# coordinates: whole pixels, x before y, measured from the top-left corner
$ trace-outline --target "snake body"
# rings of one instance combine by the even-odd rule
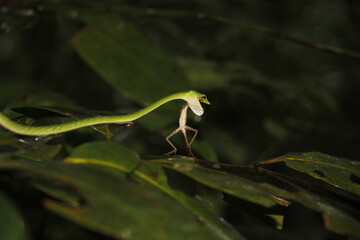
[[[210,104],[205,95],[194,91],[188,91],[186,92],[181,92],[169,95],[136,112],[125,115],[121,115],[99,116],[87,118],[82,119],[60,124],[49,125],[45,126],[29,126],[17,123],[12,120],[2,113],[0,113],[0,126],[1,126],[17,134],[35,136],[48,135],[61,133],[77,129],[84,127],[96,125],[101,124],[125,124],[138,119],[156,109],[162,105],[168,102],[179,99],[186,101],[190,108],[196,115],[201,116],[204,111],[200,103]]]

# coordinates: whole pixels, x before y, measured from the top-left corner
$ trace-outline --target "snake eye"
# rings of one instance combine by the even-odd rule
[[[210,103],[205,95],[199,97],[199,101],[206,104],[210,104]]]

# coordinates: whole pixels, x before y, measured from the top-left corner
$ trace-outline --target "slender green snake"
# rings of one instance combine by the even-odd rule
[[[48,135],[61,133],[73,130],[84,127],[96,125],[101,124],[125,124],[138,119],[156,109],[162,105],[168,102],[179,99],[186,101],[192,111],[198,116],[202,115],[204,111],[200,103],[210,104],[205,95],[194,91],[188,91],[186,92],[181,92],[169,95],[136,112],[130,114],[124,115],[97,116],[73,121],[65,123],[53,125],[43,126],[31,126],[23,125],[13,121],[6,116],[2,113],[0,113],[0,126],[1,126],[17,134],[35,136]]]

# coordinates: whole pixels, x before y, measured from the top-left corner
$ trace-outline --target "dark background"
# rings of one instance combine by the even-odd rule
[[[202,122],[191,124],[200,130],[199,138],[208,141],[220,161],[244,164],[265,159],[293,151],[316,151],[359,160],[358,146],[359,142],[359,58],[330,53],[307,47],[254,30],[254,26],[259,26],[290,35],[311,44],[329,45],[356,53],[360,52],[359,25],[359,2],[335,0],[301,1],[245,1],[199,1],[192,1],[77,1],[2,1],[0,48],[0,104],[3,109],[12,102],[46,92],[59,94],[81,106],[89,109],[114,111],[122,108],[139,107],[102,80],[76,53],[69,42],[73,35],[84,27],[84,23],[69,16],[67,9],[104,9],[113,12],[136,27],[168,52],[185,72],[191,67],[197,75],[194,87],[207,95],[213,105],[205,108],[205,114]],[[145,142],[139,150],[142,154],[158,154],[167,149],[165,142],[154,143],[153,139],[162,141],[162,137],[156,137],[156,131],[150,134],[140,127],[132,130],[131,136],[141,135]],[[255,25],[248,27],[242,27],[208,18],[195,18],[193,12],[200,12],[210,15],[223,16],[229,20]],[[125,6],[130,8],[184,11],[190,15],[163,14],[157,13],[150,15],[129,9],[119,8]],[[147,149],[146,140],[152,147]],[[168,128],[175,128],[175,123]],[[196,72],[197,67],[202,71]]]
[[[184,85],[206,94],[211,102],[211,106],[204,106],[205,114],[199,119],[189,113],[189,125],[200,131],[193,148],[196,156],[206,160],[245,165],[279,156],[289,152],[306,152],[315,151],[356,160],[360,159],[359,147],[360,93],[360,2],[356,0],[317,0],[313,1],[257,0],[218,1],[214,0],[128,1],[103,0],[76,1],[62,0],[29,1],[0,0],[0,107],[9,116],[16,116],[10,109],[20,106],[62,106],[123,113],[135,111],[145,105],[123,89],[114,87],[93,68],[80,57],[72,40],[87,24],[75,15],[80,11],[89,12],[99,11],[103,14],[115,14],[118,18],[131,25],[165,51],[176,64],[175,70],[184,74]],[[44,209],[40,202],[45,196],[29,187],[24,189],[23,183],[3,176],[0,185],[22,211],[31,226],[31,231],[34,239],[68,239],[67,233],[78,232],[89,239],[107,239],[104,235],[86,230]],[[170,121],[159,111],[157,126],[149,127],[150,118],[129,128],[115,126],[113,141],[127,146],[142,156],[160,156],[171,149],[163,138],[177,127],[177,112]],[[303,239],[343,239],[325,229],[320,214],[294,203],[285,212],[284,233]],[[225,195],[226,207],[223,215],[229,222],[254,239],[259,235],[266,239],[266,228],[258,230],[260,220],[267,211],[254,204]],[[63,147],[56,160],[66,158],[71,150],[82,143],[98,140],[106,140],[104,136],[91,130],[83,132],[68,133],[60,140]],[[172,173],[179,186],[190,192],[199,186],[188,179]],[[342,206],[356,206],[357,198],[343,193],[338,196]],[[307,180],[311,178],[275,165],[273,169]],[[182,136],[176,136],[173,141],[180,149],[179,154],[187,155]],[[146,92],[147,79],[130,78],[125,80],[134,82]],[[168,79],[165,83],[176,92],[184,90],[173,85],[172,79]],[[169,108],[178,109],[181,105],[169,105]],[[158,93],[154,91],[154,98],[159,99]],[[210,191],[202,186],[199,190]],[[330,190],[338,193],[336,188]]]

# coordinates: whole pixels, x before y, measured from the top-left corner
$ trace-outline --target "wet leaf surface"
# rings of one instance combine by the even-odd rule
[[[195,163],[193,159],[189,159],[183,158],[185,159],[160,160],[158,161],[164,164],[164,166],[169,167],[186,175],[203,184],[243,199],[268,207],[274,206],[282,203],[273,196],[277,191],[281,192],[284,191],[269,184],[263,183],[258,183],[242,177],[237,176],[220,171],[213,170],[206,168],[202,167]]]
[[[195,216],[170,198],[149,185],[139,184],[134,182],[124,181],[121,172],[114,173],[101,168],[82,164],[73,164],[58,162],[26,162],[28,161],[17,162],[4,161],[0,163],[1,169],[14,170],[30,175],[35,179],[40,179],[52,182],[55,181],[68,185],[77,190],[82,196],[84,203],[81,207],[74,208],[52,200],[45,200],[45,206],[53,211],[86,227],[120,239],[183,239],[187,238],[206,239],[215,239],[203,225]]]
[[[310,175],[315,178],[320,179],[334,186],[339,187],[346,190],[356,194],[360,196],[360,162],[347,159],[343,158],[340,158],[316,152],[310,152],[308,153],[289,153],[281,157],[285,162],[287,166],[296,170]]]
[[[277,187],[271,184],[252,181],[225,172],[217,171],[198,166],[192,159],[180,158],[181,159],[172,158],[174,159],[153,160],[182,173],[201,183],[234,196],[268,207],[278,204],[287,205],[294,201],[299,203],[306,207],[321,213],[323,218],[324,224],[328,229],[341,234],[349,235],[355,237],[360,237],[360,222],[352,215],[357,210],[350,214],[343,209],[333,204],[327,199],[316,194],[302,189],[292,185],[290,186],[295,187],[295,191],[288,191]]]
[[[89,143],[91,144],[86,144],[74,150],[70,157],[65,160],[68,162],[79,164],[91,164],[101,166],[106,166],[110,168],[127,172],[131,171],[131,173],[139,178],[139,180],[147,182],[151,184],[172,197],[201,220],[207,228],[221,239],[244,239],[233,227],[219,217],[215,215],[204,206],[203,203],[196,199],[188,196],[181,192],[173,189],[168,185],[167,177],[161,165],[142,160],[139,159],[136,154],[132,153],[129,149],[119,145],[115,148],[114,144],[104,143]],[[137,164],[137,169],[132,169],[129,165],[128,161],[130,161],[133,167]],[[115,175],[118,171],[114,171]],[[101,147],[94,147],[97,145]],[[113,153],[110,152],[115,149]],[[107,153],[103,150],[106,149]]]

